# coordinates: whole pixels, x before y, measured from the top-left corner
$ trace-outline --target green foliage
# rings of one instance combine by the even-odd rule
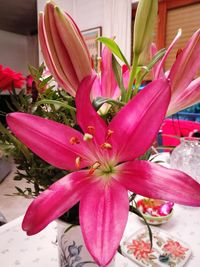
[[[128,68],[130,68],[129,64],[119,47],[116,42],[112,39],[105,37],[99,37],[97,40],[101,42],[109,48],[113,54],[117,56],[121,61],[125,63],[125,66],[126,64]]]
[[[24,112],[53,120],[70,126],[75,127],[75,107],[74,99],[63,90],[52,85],[52,75],[44,77],[44,66],[43,63],[37,70],[33,67],[29,67],[30,72],[33,80],[31,91],[27,93],[25,89],[21,90],[18,94],[13,87],[10,93],[10,97],[11,101],[7,105],[11,112],[16,111]],[[58,169],[48,164],[32,152],[13,135],[7,128],[0,124],[0,147],[4,152],[5,155],[10,155],[14,158],[17,168],[14,179],[19,181],[23,179],[27,181],[28,186],[24,189],[16,187],[17,192],[15,194],[27,196],[37,196],[38,194],[60,178],[67,174],[67,171]]]

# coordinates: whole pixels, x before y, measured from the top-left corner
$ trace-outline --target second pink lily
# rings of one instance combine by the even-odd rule
[[[170,79],[171,83],[171,87],[172,95],[169,107],[167,113],[167,117],[194,104],[200,102],[200,78],[194,79],[198,72],[200,67],[200,29],[195,32],[187,43],[185,47],[178,55],[173,65],[166,75],[166,79]],[[160,63],[154,69],[155,77],[153,78],[157,79],[164,76],[163,69],[164,63],[169,53],[178,39],[181,35],[180,30],[177,35],[168,49],[166,55]]]

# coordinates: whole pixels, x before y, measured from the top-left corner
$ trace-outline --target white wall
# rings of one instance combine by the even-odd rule
[[[80,30],[84,30],[90,28],[101,26],[103,26],[104,21],[103,12],[104,1],[102,0],[56,0],[56,3],[60,8],[64,10],[71,15],[80,29]],[[37,0],[37,4],[38,10],[39,12],[44,10],[44,5],[45,7],[46,0]]]
[[[79,26],[81,30],[84,30],[95,27],[102,26],[102,27],[104,31],[104,1],[102,0],[92,0],[94,1],[88,0],[75,0],[74,14],[74,18],[76,22]]]
[[[21,72],[26,73],[26,51],[27,41],[25,36],[0,30],[0,63],[4,66],[8,66],[14,70],[17,71]]]
[[[28,67],[27,69],[28,64],[31,64],[37,66],[38,59],[37,46],[37,36],[33,36],[29,37],[22,35],[4,31],[0,30],[0,64],[1,64],[6,67],[7,66],[14,70],[18,72],[22,72],[26,76],[28,72]]]
[[[26,60],[28,64],[34,66],[34,67],[38,67],[39,61],[39,57],[38,50],[39,52],[38,45],[38,35],[31,35],[26,37],[27,41],[26,50],[27,59]]]

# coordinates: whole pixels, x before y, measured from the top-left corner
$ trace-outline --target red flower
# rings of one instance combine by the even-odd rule
[[[167,252],[171,254],[172,256],[179,257],[183,256],[188,249],[189,248],[183,248],[185,247],[181,246],[179,242],[171,240],[170,239],[167,243],[167,244],[164,245],[163,249]]]
[[[3,67],[4,66],[0,65],[0,89],[3,90],[11,90],[13,85],[14,88],[22,88],[23,84],[24,86],[24,81],[25,79],[22,74],[23,73],[19,73],[15,72],[9,68],[8,67],[3,69]]]
[[[154,251],[151,248],[151,247],[150,243],[145,242],[142,240],[132,240],[132,244],[128,245],[127,247],[129,251],[129,252],[133,253],[136,258],[140,260],[141,259],[146,259],[144,260],[148,259],[150,253]]]

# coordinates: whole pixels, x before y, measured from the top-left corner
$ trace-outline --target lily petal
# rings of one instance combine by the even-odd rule
[[[117,82],[116,82],[112,66],[112,52],[106,47],[104,47],[102,54],[102,67],[101,71],[102,71],[101,77],[102,95],[104,97],[113,98],[113,97],[116,93],[115,94],[115,90],[117,90]],[[118,89],[119,91],[119,88]]]
[[[46,119],[36,116],[28,114],[16,112],[17,113],[10,113],[7,117],[7,122],[10,128],[15,135],[27,146],[35,153],[43,159],[56,167],[63,169],[76,169],[75,161],[78,156],[84,159],[81,162],[81,167],[88,166],[87,155],[91,154],[86,147],[83,141],[83,137],[81,133],[65,125]],[[73,144],[70,142],[71,138],[77,138],[78,143]],[[91,155],[89,156],[91,159]]]
[[[169,107],[168,106],[167,116],[169,116],[177,112],[195,104],[199,102],[200,96],[200,78],[197,78],[189,84],[189,86],[181,91],[179,95],[176,96],[176,97],[172,95],[172,96]]]
[[[175,96],[179,94],[179,92],[183,90],[183,88],[186,88],[195,76],[196,75],[200,65],[200,29],[196,31],[188,42],[183,50],[178,56],[170,71],[169,76],[168,76],[171,81],[171,88],[174,95]]]
[[[155,76],[154,79],[158,79],[162,77],[163,77],[163,70],[164,64],[169,54],[180,37],[181,37],[182,31],[183,30],[179,29],[177,34],[168,48],[165,54],[160,62],[157,67],[155,72]]]
[[[127,89],[128,87],[130,76],[130,71],[128,70],[126,71],[122,74],[123,76],[123,80],[124,88]]]
[[[128,189],[134,192],[143,196],[151,198],[169,200],[179,204],[187,205],[192,206],[200,206],[200,184],[186,174],[180,171],[166,168],[158,164],[147,161],[135,161],[129,162],[122,164],[117,167],[118,172],[116,172],[115,178],[120,182]]]
[[[57,28],[56,25],[54,14],[54,3],[50,2],[46,4],[45,10],[45,14],[44,18],[46,33],[48,39],[48,43],[51,53],[53,60],[57,67],[59,73],[62,74],[63,81],[65,82],[65,88],[71,95],[75,96],[75,93],[78,86],[79,82],[73,67],[72,68],[72,63],[69,54],[68,54],[62,41]]]
[[[69,16],[58,8],[59,7],[55,6],[55,19],[58,31],[65,47],[68,52],[75,71],[78,78],[79,82],[85,77],[91,74],[92,69],[91,66],[91,60],[88,56],[88,51],[86,51],[86,46],[83,42],[83,38],[78,34],[81,34],[77,31],[77,27],[73,24],[73,22]]]
[[[129,101],[127,105],[121,109],[113,119],[109,125],[108,128],[113,131],[111,138],[111,143],[116,151],[114,151],[114,155],[116,153],[119,161],[130,160],[140,156],[141,155],[146,152],[153,142],[156,135],[165,116],[166,112],[170,99],[170,90],[169,85],[167,80],[156,80],[149,84],[130,101]],[[155,117],[157,119],[151,119]]]
[[[77,117],[77,121],[79,125],[85,133],[88,133],[88,127],[92,126],[93,127],[94,127],[95,132],[94,137],[95,139],[100,145],[105,142],[106,131],[107,127],[105,122],[104,121],[98,114],[93,107],[90,98],[90,93],[94,83],[97,76],[93,74],[92,75],[85,78],[81,83],[78,89],[76,96]]]
[[[56,182],[43,192],[32,202],[27,211],[24,218],[22,225],[23,230],[27,232],[28,235],[33,235],[37,233],[43,229],[52,221],[58,218],[67,211],[79,201],[85,194],[85,192],[88,187],[94,180],[88,177],[88,171],[81,171],[77,172],[74,172],[65,176],[61,179]]]
[[[62,75],[62,71],[60,72],[59,73],[59,69],[52,60],[49,48],[47,44],[47,39],[44,24],[44,14],[42,13],[39,14],[38,29],[38,33],[40,41],[40,45],[41,47],[42,53],[45,59],[45,63],[47,64],[48,68],[56,80],[59,84],[61,86],[66,89],[66,87],[64,83]]]
[[[101,181],[97,184],[91,186],[86,195],[81,199],[80,206],[80,222],[83,235],[88,250],[95,260],[101,267],[105,266],[109,263],[116,252],[123,234],[126,224],[128,216],[129,205],[127,192],[124,187],[120,185],[117,181],[111,179],[107,184]]]
[[[96,78],[93,84],[90,96],[91,98],[91,100],[93,100],[97,98],[97,97],[101,97],[102,95],[102,90],[99,77],[96,77]],[[93,72],[93,75],[95,75],[95,72]]]

